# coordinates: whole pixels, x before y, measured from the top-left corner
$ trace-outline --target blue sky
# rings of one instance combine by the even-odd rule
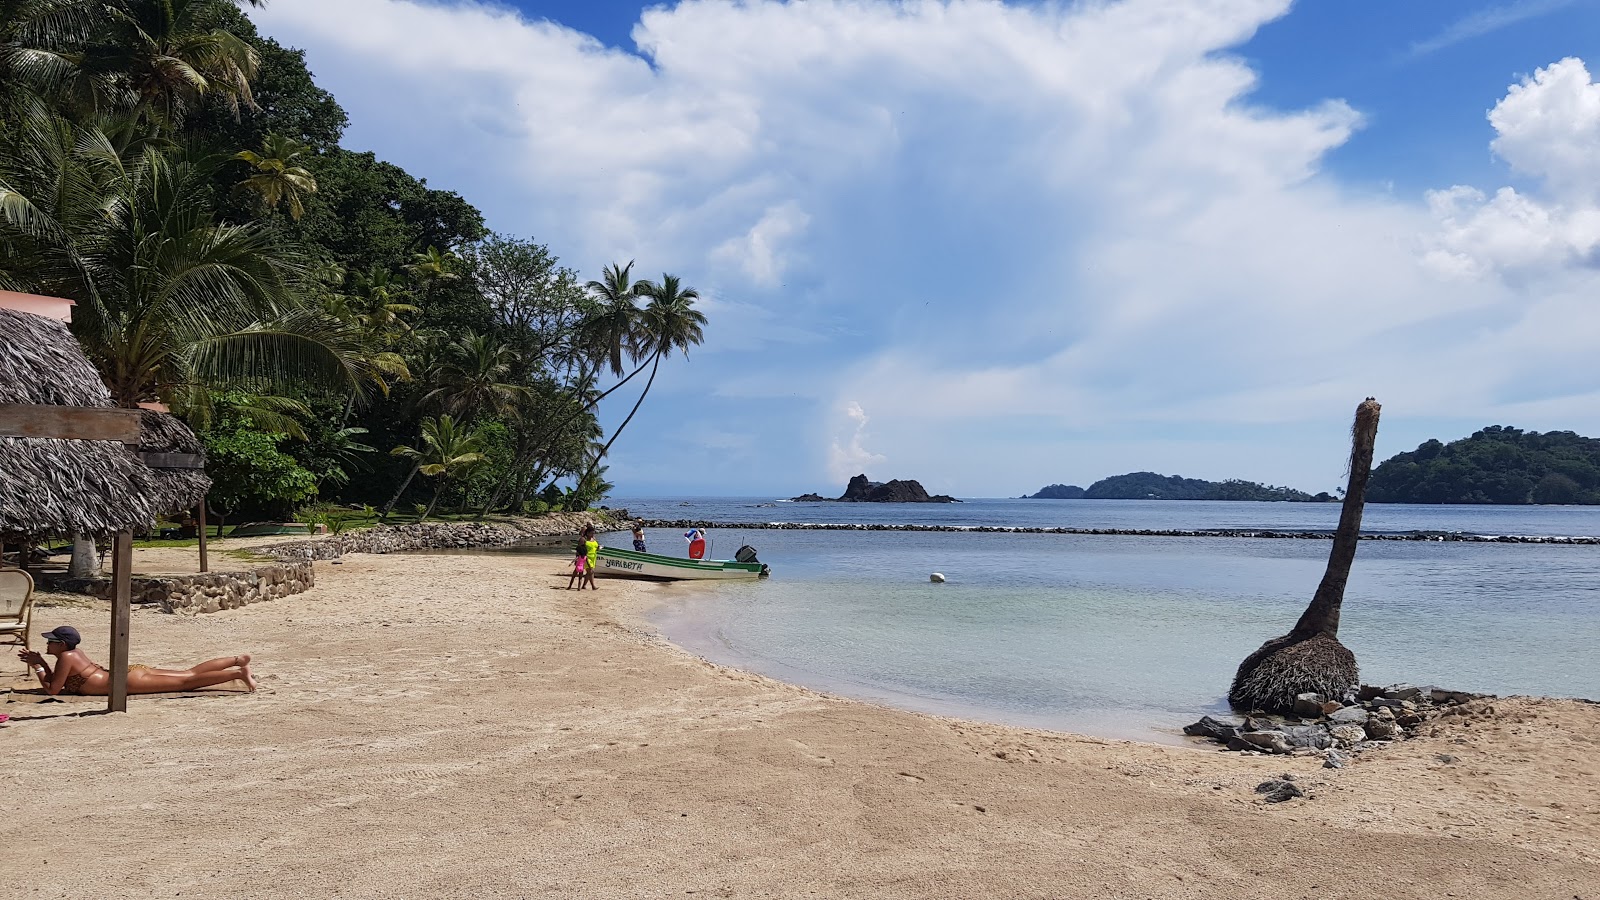
[[[253,14],[264,32],[298,48],[352,116],[346,145],[375,152],[479,205],[495,230],[539,239],[587,278],[611,261],[637,260],[636,272],[673,271],[705,295],[707,344],[672,362],[612,455],[618,495],[835,493],[850,474],[920,479],[931,492],[1003,497],[1140,469],[1211,479],[1237,477],[1324,491],[1341,483],[1350,414],[1367,394],[1385,402],[1379,457],[1495,424],[1600,435],[1600,388],[1592,361],[1600,323],[1600,0],[1125,0],[1089,3],[849,0],[641,3],[568,0],[491,5],[445,0],[276,0]],[[625,416],[631,398],[604,412],[608,423]]]

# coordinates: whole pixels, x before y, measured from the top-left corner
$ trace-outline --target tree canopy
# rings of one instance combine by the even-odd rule
[[[1432,438],[1414,450],[1397,454],[1374,468],[1368,501],[1384,503],[1470,504],[1600,504],[1600,439],[1584,437],[1569,431],[1537,432],[1506,426],[1489,426],[1467,437],[1446,444]]]

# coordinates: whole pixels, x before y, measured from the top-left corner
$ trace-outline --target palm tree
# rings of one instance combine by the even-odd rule
[[[1356,552],[1381,406],[1370,396],[1358,406],[1352,431],[1349,483],[1325,574],[1311,602],[1290,633],[1267,641],[1241,663],[1229,691],[1229,702],[1237,709],[1292,714],[1298,693],[1316,693],[1329,700],[1341,700],[1358,686],[1359,674],[1354,654],[1340,643],[1337,636],[1344,591]]]
[[[631,261],[624,266],[613,263],[603,271],[603,280],[586,282],[585,287],[598,302],[598,310],[580,327],[582,345],[598,360],[607,362],[613,375],[620,377],[624,373],[623,354],[636,361],[638,357],[631,352],[638,347],[641,338],[642,314],[637,301],[644,297],[648,282],[631,283],[630,272],[635,262]]]
[[[652,387],[662,358],[679,349],[687,356],[690,347],[703,342],[703,327],[707,322],[706,316],[694,308],[694,302],[700,298],[696,290],[682,286],[677,276],[664,274],[660,283],[642,282],[640,289],[650,302],[642,312],[642,329],[631,350],[636,358],[646,358],[651,370],[645,386],[630,412],[596,456],[583,478],[588,478],[635,415]]]
[[[459,258],[452,252],[439,250],[436,246],[430,245],[427,250],[413,254],[412,262],[406,266],[406,271],[421,284],[428,285],[439,282],[449,282],[459,280],[460,276],[454,271]]]
[[[515,352],[492,336],[469,333],[449,346],[438,376],[441,384],[424,397],[423,404],[435,404],[469,421],[485,410],[507,418],[515,417],[517,401],[527,396],[528,388],[511,380],[520,363]]]
[[[170,132],[183,115],[208,97],[219,99],[238,116],[240,106],[255,108],[250,86],[261,62],[250,43],[223,28],[206,28],[214,0],[110,0],[104,6],[110,22],[104,40],[92,43],[83,56],[82,67],[91,74],[123,82],[135,98],[135,118],[147,118],[161,131]],[[244,0],[255,7],[263,0]]]
[[[426,519],[431,515],[448,481],[462,475],[487,459],[482,452],[482,437],[477,431],[463,431],[449,415],[442,415],[437,418],[427,417],[421,423],[423,448],[419,450],[408,446],[400,446],[391,451],[394,455],[407,457],[416,461],[418,471],[425,475],[439,479],[434,495],[422,518]]]
[[[308,151],[305,145],[279,135],[269,135],[264,139],[261,152],[246,150],[235,155],[232,159],[246,163],[256,172],[236,185],[235,192],[248,192],[256,194],[264,206],[271,209],[286,201],[291,219],[299,221],[304,212],[301,196],[317,193],[317,183],[309,171],[295,162]]]

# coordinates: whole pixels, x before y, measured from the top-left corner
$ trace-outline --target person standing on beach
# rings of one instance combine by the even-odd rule
[[[641,526],[635,525],[632,530],[632,537],[633,549],[637,552],[647,552],[644,536],[644,532]]]
[[[581,590],[587,567],[587,549],[584,543],[580,541],[575,546],[575,553],[572,563],[572,569],[569,581],[568,590],[573,589],[575,581]]]
[[[595,528],[591,525],[586,525],[582,533],[583,542],[586,558],[586,569],[583,580],[580,584],[580,591],[585,584],[592,589],[598,590],[595,580],[595,571],[597,566],[599,545],[597,539]]]

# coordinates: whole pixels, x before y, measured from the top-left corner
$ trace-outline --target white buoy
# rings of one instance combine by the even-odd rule
[[[935,572],[930,575],[930,581],[933,583],[944,583],[946,579],[943,573]]]

